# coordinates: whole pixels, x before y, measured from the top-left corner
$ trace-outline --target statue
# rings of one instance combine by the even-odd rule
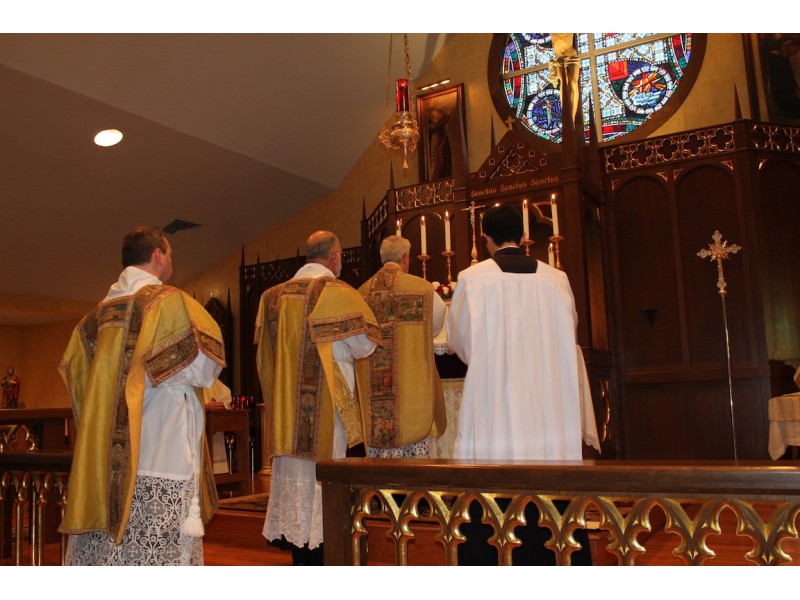
[[[2,381],[3,408],[17,408],[19,398],[20,384],[20,380],[16,375],[13,367],[9,367],[5,376]]]

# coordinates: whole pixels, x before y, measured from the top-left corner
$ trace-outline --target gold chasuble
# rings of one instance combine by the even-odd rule
[[[396,263],[388,263],[359,289],[378,320],[383,343],[370,357],[357,361],[357,372],[369,382],[362,397],[362,413],[367,446],[374,448],[396,448],[413,444],[431,435],[438,438],[446,429],[446,417],[442,387],[434,362],[432,324],[432,286],[424,279],[405,273]]]
[[[77,426],[77,434],[73,462],[68,485],[69,497],[65,516],[59,531],[68,534],[79,534],[105,530],[120,544],[129,518],[138,465],[145,377],[145,372],[155,386],[191,364],[200,352],[224,367],[224,347],[219,327],[201,305],[179,289],[164,285],[146,285],[133,295],[106,301],[84,317],[73,333],[59,368],[68,390]],[[204,522],[208,521],[216,508],[217,500],[207,446],[204,445],[200,500]]]
[[[257,365],[264,398],[269,444],[269,456],[291,456],[315,460],[331,459],[332,454],[334,423],[334,405],[338,408],[350,446],[363,442],[358,401],[351,392],[334,359],[333,342],[361,334],[378,343],[380,338],[376,321],[360,295],[348,284],[327,276],[314,279],[306,278],[293,279],[268,289],[262,296],[256,321]],[[359,379],[357,389],[364,389]]]

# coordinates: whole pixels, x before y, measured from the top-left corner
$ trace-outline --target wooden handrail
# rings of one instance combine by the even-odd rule
[[[362,543],[365,518],[379,518],[390,522],[399,564],[404,564],[405,545],[412,537],[406,530],[411,522],[419,519],[421,502],[426,508],[428,521],[437,525],[447,564],[457,564],[457,546],[464,541],[458,525],[468,520],[468,506],[477,499],[498,535],[495,544],[501,564],[511,564],[511,550],[520,545],[513,535],[514,528],[524,520],[524,506],[534,501],[543,517],[540,523],[554,533],[548,545],[556,554],[557,564],[570,564],[570,556],[578,547],[571,535],[577,529],[586,528],[587,515],[592,514],[611,539],[608,549],[621,564],[633,565],[637,556],[646,552],[636,536],[650,530],[649,513],[656,506],[667,516],[666,529],[678,534],[677,552],[687,564],[702,564],[715,554],[705,545],[705,537],[719,531],[719,514],[724,508],[733,512],[737,520],[737,533],[753,540],[753,550],[746,558],[757,564],[784,564],[800,558],[787,555],[780,547],[785,539],[798,536],[794,522],[800,511],[800,465],[754,461],[699,461],[671,462],[617,461],[486,462],[445,460],[353,459],[319,462],[316,476],[322,483],[326,564],[364,564],[366,549]],[[769,517],[762,519],[755,505],[766,501],[776,505]],[[505,512],[499,510],[494,500],[499,497],[512,500]],[[559,513],[553,504],[553,499],[570,501],[565,512]],[[399,505],[393,500],[399,494],[406,499]]]

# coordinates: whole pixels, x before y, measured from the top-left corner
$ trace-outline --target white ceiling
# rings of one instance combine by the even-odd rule
[[[384,114],[389,34],[2,34],[0,42],[0,325],[42,321],[41,310],[25,316],[24,305],[3,311],[3,300],[16,295],[94,301],[101,297],[120,271],[120,239],[138,223],[165,226],[175,218],[200,224],[199,228],[179,232],[170,237],[177,260],[172,283],[181,284],[338,186],[380,129]],[[445,34],[409,34],[414,78],[424,69],[444,42]],[[112,126],[126,135],[118,146],[104,149],[92,144],[95,132]],[[402,36],[394,35],[393,77],[400,76]]]

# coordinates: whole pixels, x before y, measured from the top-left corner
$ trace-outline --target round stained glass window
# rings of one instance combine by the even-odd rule
[[[579,62],[579,78],[584,134],[588,139],[590,123],[594,122],[598,141],[611,141],[647,125],[646,130],[651,131],[673,113],[685,96],[685,91],[696,77],[702,57],[697,44],[705,41],[705,34],[603,33],[580,33],[573,35],[573,51]],[[551,62],[558,60],[550,33],[514,33],[495,36],[490,61],[490,82],[496,107],[503,116],[510,116],[526,130],[550,142],[561,143],[563,128],[559,85],[551,79]],[[500,86],[496,88],[498,63],[500,67]],[[666,106],[671,109],[663,112],[664,119],[655,119]]]

